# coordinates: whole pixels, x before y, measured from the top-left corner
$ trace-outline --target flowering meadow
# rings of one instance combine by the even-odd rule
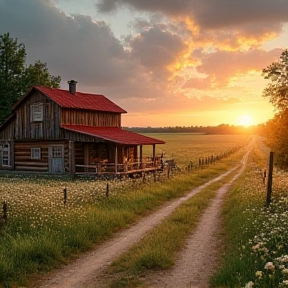
[[[2,214],[0,226],[0,282],[14,280],[21,281],[21,277],[25,278],[25,275],[49,269],[58,263],[65,261],[65,257],[88,249],[110,236],[114,232],[126,226],[136,220],[142,213],[158,205],[167,198],[176,196],[176,194],[165,195],[144,191],[142,179],[121,181],[117,180],[104,181],[89,179],[84,180],[62,179],[25,178],[20,177],[8,178],[0,177],[0,203],[7,205],[7,220],[5,224]],[[144,183],[147,190],[152,182],[155,188],[159,183],[153,183],[153,179],[146,178]],[[66,189],[66,199],[64,193]]]
[[[97,180],[92,178],[74,179],[64,176],[59,177],[18,175],[14,178],[10,175],[0,177],[0,286],[9,287],[27,286],[27,276],[42,273],[50,270],[54,267],[66,262],[83,251],[87,250],[109,238],[114,233],[130,225],[166,201],[170,199],[184,195],[189,189],[202,184],[206,181],[219,175],[235,164],[235,159],[231,162],[224,160],[202,167],[197,172],[193,171],[189,174],[172,175],[169,179],[160,174],[156,177],[149,176],[137,179],[113,180]],[[210,155],[219,151],[227,151],[247,138],[241,136],[229,137],[228,142],[221,136],[189,135],[182,135],[187,140],[183,141],[178,135],[178,146],[166,146],[169,150],[173,148],[173,156],[178,157],[178,153],[182,153],[184,148],[179,144],[188,145],[185,159],[182,163],[191,158],[189,153],[196,153],[192,155]],[[193,148],[193,141],[198,144],[204,141],[202,149],[198,146]],[[4,203],[8,211],[4,213]]]
[[[212,279],[213,287],[274,288],[278,287],[281,288],[288,287],[288,173],[278,170],[274,167],[273,179],[272,200],[271,204],[267,208],[266,201],[266,195],[267,191],[266,184],[267,179],[263,179],[263,170],[267,168],[267,160],[269,156],[265,147],[260,145],[255,149],[249,158],[249,164],[245,174],[237,182],[233,190],[229,195],[224,210],[223,215],[228,236],[223,260],[223,265]]]

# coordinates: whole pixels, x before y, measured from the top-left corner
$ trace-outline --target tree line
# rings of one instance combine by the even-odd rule
[[[225,124],[221,124],[216,126],[184,126],[152,127],[123,127],[127,130],[138,133],[184,133],[207,134],[225,134],[229,135],[234,134],[260,134],[262,130],[262,125],[252,126],[248,127],[238,126]]]

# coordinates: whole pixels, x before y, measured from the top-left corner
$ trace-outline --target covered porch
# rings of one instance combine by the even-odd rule
[[[74,174],[84,174],[107,175],[122,176],[135,174],[139,174],[145,172],[154,172],[162,169],[162,159],[161,155],[156,155],[156,145],[165,143],[164,141],[138,134],[116,127],[97,127],[87,126],[65,125],[64,129],[92,137],[85,141],[78,140],[74,141],[69,141],[70,171]],[[145,145],[145,154],[143,149]]]

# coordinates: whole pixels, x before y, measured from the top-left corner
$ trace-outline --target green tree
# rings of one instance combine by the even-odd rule
[[[288,138],[287,134],[288,128],[288,51],[287,49],[282,52],[279,62],[274,62],[262,71],[265,79],[269,79],[271,81],[263,91],[263,96],[269,98],[270,101],[275,108],[276,113],[273,119],[267,123],[267,143],[270,148],[276,153],[276,160],[279,165],[283,167],[288,167]]]
[[[23,74],[22,80],[24,89],[24,91],[28,90],[29,87],[38,85],[42,85],[54,88],[58,88],[60,87],[61,77],[59,76],[54,76],[50,75],[46,63],[43,63],[39,61],[35,61],[37,62],[33,65],[30,64],[25,70]]]
[[[263,74],[265,79],[269,79],[271,81],[263,91],[263,96],[269,98],[270,101],[275,108],[276,112],[280,112],[284,110],[288,109],[288,51],[287,49],[282,52],[279,62],[274,62],[270,65],[267,68],[263,69]]]
[[[14,103],[18,100],[21,94],[21,79],[25,66],[25,59],[26,55],[25,46],[22,44],[17,44],[17,39],[13,40],[14,39],[9,38],[9,33],[0,36],[0,101],[0,124],[11,112],[11,108]]]
[[[36,61],[34,65],[30,64],[27,68],[25,64],[26,52],[24,44],[18,44],[16,39],[10,38],[9,33],[6,33],[0,36],[0,108],[0,125],[11,113],[13,104],[15,104],[31,86],[38,85],[42,85],[54,88],[60,88],[61,76],[54,76],[50,75],[46,64],[39,61]]]

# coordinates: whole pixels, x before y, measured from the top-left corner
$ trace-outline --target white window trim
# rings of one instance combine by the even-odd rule
[[[36,104],[30,105],[30,121],[33,122],[39,122],[43,121],[43,107],[42,103],[38,103],[40,104]]]
[[[6,144],[4,144],[2,148],[2,167],[10,167],[10,144],[8,143]],[[4,164],[4,160],[6,160],[7,158],[8,162],[7,160],[8,164]],[[7,152],[7,156],[5,155],[4,157],[4,152]]]
[[[31,159],[41,159],[41,148],[39,147],[32,147],[31,150]]]

